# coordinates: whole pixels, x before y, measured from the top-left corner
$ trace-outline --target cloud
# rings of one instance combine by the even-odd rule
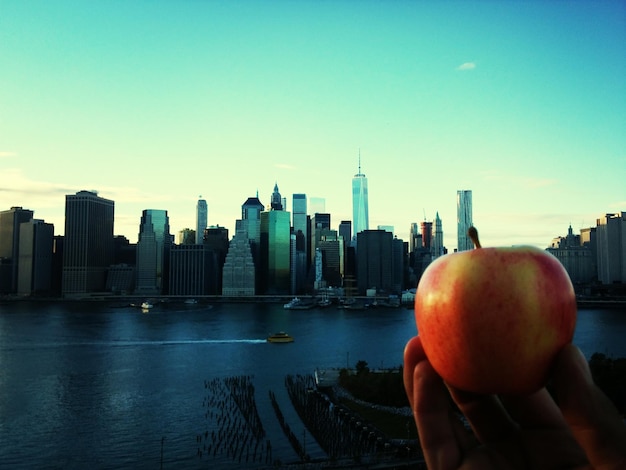
[[[476,68],[476,64],[473,62],[465,62],[457,67],[457,70],[461,71],[465,71],[472,70]]]
[[[17,157],[17,152],[5,151],[0,150],[0,158],[10,158]]]

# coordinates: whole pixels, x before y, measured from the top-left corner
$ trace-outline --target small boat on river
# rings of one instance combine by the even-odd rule
[[[316,305],[312,302],[303,300],[298,297],[294,297],[290,302],[284,304],[284,309],[299,310],[306,310],[311,309]]]
[[[289,343],[294,341],[294,338],[285,332],[279,332],[271,335],[267,338],[267,342],[274,343]]]

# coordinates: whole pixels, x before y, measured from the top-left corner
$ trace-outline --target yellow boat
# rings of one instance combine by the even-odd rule
[[[286,333],[281,331],[272,335],[267,338],[267,342],[278,343],[286,343],[293,342],[294,338]]]

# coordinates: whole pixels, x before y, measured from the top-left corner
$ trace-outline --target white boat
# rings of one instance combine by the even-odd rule
[[[289,302],[283,305],[285,309],[303,310],[310,309],[314,307],[314,304],[310,302],[306,302],[301,299],[297,297],[295,297]]]
[[[195,299],[187,299],[183,302],[186,304],[191,305],[196,304],[199,302]]]
[[[146,301],[142,303],[141,306],[142,309],[147,310],[153,308],[153,304],[147,301]]]

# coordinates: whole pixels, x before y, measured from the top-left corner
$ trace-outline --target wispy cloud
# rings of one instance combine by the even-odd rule
[[[467,62],[463,63],[457,67],[457,70],[462,71],[467,71],[472,70],[476,68],[476,63],[474,62]]]

